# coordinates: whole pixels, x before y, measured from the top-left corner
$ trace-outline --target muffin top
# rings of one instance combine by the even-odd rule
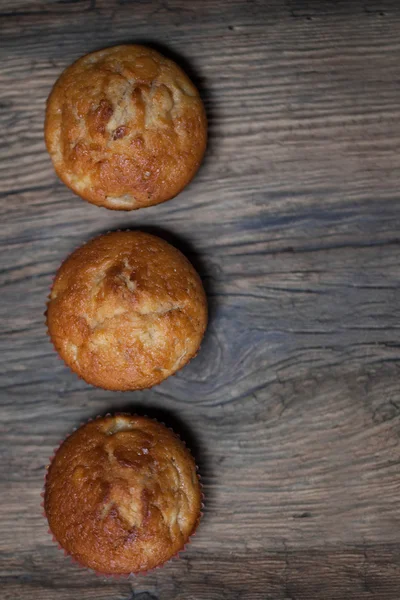
[[[137,45],[122,45],[91,53],[81,58],[65,70],[55,84],[47,103],[45,130],[46,145],[58,175],[74,192],[94,204],[117,210],[131,210],[163,202],[178,194],[192,178],[200,165],[206,146],[207,126],[204,108],[197,90],[183,71],[173,62],[152,49]]]
[[[56,349],[70,368],[90,384],[112,390],[130,390],[147,388],[159,383],[185,365],[197,352],[207,324],[207,306],[204,290],[198,274],[182,253],[159,237],[137,231],[122,231],[103,235],[89,242],[74,252],[61,266],[56,275],[48,303],[47,320],[49,334]]]
[[[145,417],[117,415],[99,418],[79,428],[60,446],[49,467],[45,487],[44,507],[51,531],[61,546],[83,565],[103,573],[126,574],[149,570],[165,562],[183,548],[198,524],[201,507],[201,490],[193,458],[178,437],[163,425]]]

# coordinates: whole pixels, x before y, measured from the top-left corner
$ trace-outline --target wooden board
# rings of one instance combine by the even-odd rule
[[[400,268],[400,4],[396,1],[141,0],[0,0],[0,248],[1,390],[0,423],[0,596],[5,600],[87,600],[240,600],[367,599],[398,600],[400,593]],[[128,214],[115,213],[87,204],[75,196],[56,178],[42,140],[45,99],[61,70],[85,52],[126,41],[148,43],[180,62],[201,90],[209,118],[210,140],[205,162],[192,184],[172,202]],[[127,581],[106,580],[73,566],[51,542],[39,503],[44,471],[53,447],[76,425],[94,415],[123,409],[154,415],[175,428],[194,450],[203,478],[207,509],[198,532],[185,555],[152,574]],[[132,226],[161,234],[182,249],[200,271],[209,299],[211,322],[200,354],[187,368],[151,391],[121,394],[94,389],[76,378],[56,356],[46,336],[43,314],[48,290],[59,263],[73,249],[100,232]]]

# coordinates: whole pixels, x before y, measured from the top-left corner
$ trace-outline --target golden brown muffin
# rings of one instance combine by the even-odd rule
[[[61,266],[56,275],[48,303],[47,318],[48,331],[56,349],[69,367],[90,384],[111,390],[130,390],[147,388],[156,385],[181,368],[197,353],[207,324],[207,307],[205,294],[200,278],[191,264],[177,249],[158,237],[138,231],[111,232],[96,238],[75,251]]]
[[[85,566],[106,574],[126,574],[149,570],[165,562],[182,549],[199,522],[201,507],[201,491],[194,460],[180,439],[163,425],[145,417],[117,415],[99,418],[79,428],[60,446],[49,467],[45,485],[44,506],[51,532],[66,552]]]
[[[199,168],[206,147],[207,125],[204,108],[197,90],[183,71],[173,62],[152,49],[137,45],[122,45],[91,53],[81,58],[65,70],[56,82],[47,102],[45,129],[46,144],[58,176],[77,194],[94,204],[117,210],[131,210],[160,203],[177,195],[189,182]]]

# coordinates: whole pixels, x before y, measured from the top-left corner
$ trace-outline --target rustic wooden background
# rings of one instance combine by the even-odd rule
[[[0,245],[1,392],[0,435],[0,597],[5,600],[207,600],[400,599],[400,5],[399,1],[193,0],[0,0]],[[58,181],[45,150],[43,135],[44,102],[58,74],[78,56],[101,47],[127,41],[147,42],[175,59],[186,69],[200,89],[209,116],[210,140],[205,162],[192,184],[176,200],[134,213],[115,213],[84,203]],[[53,447],[76,425],[94,415],[122,409],[149,413],[171,425],[191,444],[201,468],[206,496],[205,516],[196,537],[182,558],[147,576],[125,581],[106,580],[71,564],[52,543],[39,506],[44,470]],[[74,248],[100,232],[121,227],[142,227],[166,237],[185,251],[202,274],[212,315],[201,353],[187,368],[152,391],[120,394],[94,389],[75,377],[56,357],[46,337],[43,314],[48,290],[59,263]]]

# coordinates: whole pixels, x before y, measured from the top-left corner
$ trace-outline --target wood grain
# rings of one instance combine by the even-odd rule
[[[399,182],[400,160],[400,5],[395,1],[216,1],[0,0],[0,252],[0,357],[0,596],[6,600],[42,599],[189,600],[369,599],[398,600],[400,581],[400,377],[400,223]],[[43,144],[44,103],[52,85],[62,69],[85,52],[124,41],[147,42],[178,61],[199,86],[209,116],[210,140],[206,160],[194,182],[172,202],[129,214],[114,213],[82,202],[57,180]],[[69,563],[51,542],[39,505],[44,469],[52,450],[71,429],[89,417],[109,411],[128,410],[153,415],[175,428],[194,450],[203,478],[206,502],[204,519],[186,554],[152,574],[127,581],[104,580]],[[91,388],[77,378],[59,361],[46,337],[43,314],[51,279],[61,260],[77,246],[100,232],[120,228],[141,228],[161,235],[182,249],[199,270],[207,291],[212,319],[201,352],[189,366],[151,391],[120,394]]]

